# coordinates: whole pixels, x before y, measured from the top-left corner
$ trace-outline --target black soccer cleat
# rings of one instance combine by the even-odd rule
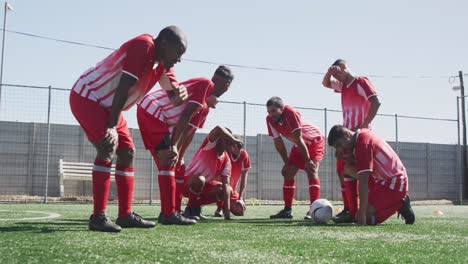
[[[352,216],[347,208],[345,208],[339,213],[332,218],[332,220],[336,223],[340,223],[338,224],[345,223],[351,223],[355,222],[355,220],[353,216]]]
[[[309,210],[304,217],[304,220],[312,220],[312,216]]]
[[[141,216],[133,212],[128,215],[124,217],[120,217],[116,219],[116,224],[123,228],[130,228],[134,227],[139,228],[152,228],[156,226],[156,223],[151,221],[144,220]]]
[[[215,217],[224,217],[223,209],[217,208],[214,214]]]
[[[158,222],[164,225],[192,225],[197,223],[197,221],[192,219],[187,218],[182,215],[178,212],[174,212],[171,216],[167,217],[162,213],[161,212],[158,218]]]
[[[196,214],[194,210],[193,209],[193,208],[186,207],[184,211],[183,216],[189,219],[196,220],[194,221],[199,221],[200,219]]]
[[[90,230],[94,231],[107,232],[119,232],[123,229],[118,225],[117,225],[110,220],[106,215],[105,213],[101,212],[95,217],[94,218],[92,214],[90,217],[88,226]]]
[[[288,209],[287,208],[280,210],[277,214],[273,215],[270,215],[270,219],[289,219],[293,218],[292,211],[292,209]]]
[[[400,214],[405,221],[405,224],[414,224],[415,220],[415,215],[413,211],[410,203],[410,199],[408,195],[406,195],[402,200],[403,205],[401,209],[398,212],[398,216],[399,218]]]

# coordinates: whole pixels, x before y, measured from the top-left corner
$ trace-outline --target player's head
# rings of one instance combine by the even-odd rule
[[[339,81],[343,82],[347,81],[346,80],[351,74],[347,65],[347,63],[346,61],[342,59],[338,59],[331,65],[337,70],[333,71],[333,77]]]
[[[281,98],[276,96],[274,96],[269,99],[266,104],[267,108],[267,111],[269,116],[273,121],[278,122],[281,120],[284,106],[284,104]]]
[[[229,149],[229,143],[228,139],[225,138],[227,137],[221,137],[218,141],[216,147],[217,145],[217,148],[222,150],[223,151],[228,151]],[[232,135],[232,131],[227,127],[224,127],[224,130],[230,134]]]
[[[217,99],[225,93],[228,89],[234,77],[231,71],[227,66],[221,65],[216,70],[212,78],[212,81],[214,85],[213,92],[206,100],[207,105],[211,108],[215,108],[216,105],[218,101]]]
[[[230,144],[229,148],[228,146],[228,151],[232,158],[236,159],[240,156],[241,150],[244,147],[238,144]],[[241,136],[239,135],[233,135],[234,137],[235,138],[239,140],[239,141],[243,141]]]
[[[354,145],[352,140],[354,132],[341,125],[334,125],[330,130],[328,137],[328,142],[329,146],[335,147],[336,152],[335,154],[338,158],[343,159],[342,157],[346,157],[349,153],[353,153],[352,152]]]
[[[161,30],[155,40],[156,44],[156,59],[160,62],[164,63],[165,68],[168,69],[172,68],[177,62],[180,62],[182,56],[185,52],[187,48],[187,40],[185,35],[181,29],[176,26],[168,26]]]

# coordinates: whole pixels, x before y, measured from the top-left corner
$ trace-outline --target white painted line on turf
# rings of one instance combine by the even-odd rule
[[[34,220],[40,220],[57,218],[61,216],[60,214],[47,212],[31,211],[20,211],[4,210],[0,210],[0,212],[21,212],[37,214],[44,214],[47,216],[39,217],[20,218],[18,218],[4,219],[0,218],[0,221],[15,221]]]

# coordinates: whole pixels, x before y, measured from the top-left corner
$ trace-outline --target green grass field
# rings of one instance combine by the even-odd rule
[[[294,211],[295,218],[291,220],[271,220],[267,217],[281,208],[280,206],[250,206],[246,215],[227,222],[217,218],[211,218],[194,226],[165,226],[159,225],[153,229],[124,229],[121,233],[113,234],[87,231],[87,221],[92,205],[53,204],[49,205],[35,204],[0,204],[0,263],[91,263],[158,263],[331,263],[468,263],[468,206],[415,206],[416,224],[411,226],[405,225],[395,216],[382,225],[371,227],[361,227],[350,225],[330,225],[320,226],[301,220],[308,208],[304,206],[295,206]],[[159,211],[157,206],[135,206],[134,210],[143,216],[154,220]],[[28,219],[48,216],[36,211],[59,214],[59,218],[47,219]],[[110,206],[108,214],[115,220],[116,206]],[[215,207],[206,207],[203,214],[212,215]],[[432,213],[439,208],[445,215],[436,216]]]

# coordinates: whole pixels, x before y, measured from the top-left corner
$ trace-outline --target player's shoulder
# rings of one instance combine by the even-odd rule
[[[211,80],[205,77],[196,77],[187,80],[180,83],[188,88],[190,87],[201,88],[206,88],[210,86],[213,86],[214,84]]]
[[[358,133],[357,142],[368,143],[372,141],[376,138],[375,134],[369,129],[365,128],[361,129],[359,129],[357,133]]]
[[[136,45],[140,47],[154,47],[155,43],[154,42],[154,36],[153,36],[149,34],[141,34],[131,39],[124,44],[124,46]]]
[[[241,149],[241,157],[244,159],[248,159],[249,158],[249,154],[248,153],[245,149]]]

